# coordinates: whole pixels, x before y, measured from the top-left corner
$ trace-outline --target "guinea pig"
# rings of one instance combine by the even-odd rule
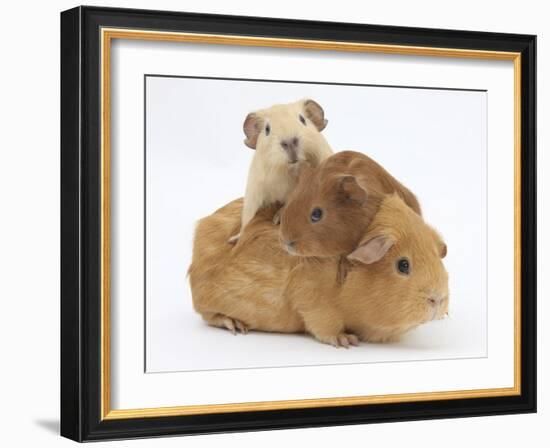
[[[209,325],[225,328],[234,333],[239,332],[245,333],[250,329],[267,331],[304,332],[303,323],[292,309],[290,303],[284,301],[282,297],[290,266],[295,257],[290,257],[283,249],[279,243],[277,228],[272,220],[278,208],[275,204],[259,210],[243,231],[240,244],[233,248],[227,244],[227,237],[239,230],[244,200],[239,199],[230,203],[198,222],[194,237],[192,261],[188,271],[194,308]]]
[[[248,174],[240,230],[230,238],[228,242],[235,243],[238,239],[242,230],[261,207],[278,202],[284,203],[288,195],[295,187],[298,177],[298,168],[303,160],[314,167],[332,154],[332,150],[321,132],[327,125],[323,109],[318,103],[311,99],[304,99],[293,103],[273,105],[269,108],[250,113],[244,121],[243,128],[246,137],[244,144],[255,151]],[[278,215],[274,218],[277,222]]]
[[[351,151],[343,151],[331,156],[315,168],[302,167],[298,184],[288,197],[287,202],[281,213],[281,225],[280,230],[281,242],[289,253],[302,256],[326,257],[349,254],[357,245],[376,212],[381,200],[386,194],[397,193],[417,214],[421,214],[420,205],[415,195],[393,177],[379,164],[364,154]]]
[[[277,208],[262,209],[244,230],[242,237],[247,242],[233,250],[225,243],[226,239],[239,225],[240,201],[235,201],[200,221],[196,231],[192,262],[189,273],[194,308],[208,324],[244,333],[250,330],[291,333],[307,332],[321,342],[340,347],[356,345],[361,341],[384,342],[397,340],[406,332],[425,322],[445,317],[449,304],[448,276],[441,259],[446,255],[446,247],[439,234],[396,195],[392,194],[381,199],[378,211],[354,250],[346,257],[306,258],[289,255],[279,244],[277,227],[271,222]],[[339,274],[343,262],[346,272],[342,279]]]

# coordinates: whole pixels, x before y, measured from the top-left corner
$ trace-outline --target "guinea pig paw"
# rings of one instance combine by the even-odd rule
[[[358,346],[359,344],[359,340],[356,336],[352,334],[342,333],[335,337],[335,344],[332,344],[338,347],[343,347],[347,349],[351,347],[352,346]]]
[[[248,327],[242,322],[238,320],[227,317],[224,317],[223,322],[224,327],[230,331],[233,335],[236,335],[237,333],[246,334],[248,333]]]
[[[237,234],[232,236],[228,239],[228,243],[232,244],[236,244],[240,237],[240,233]]]
[[[273,217],[273,219],[272,221],[274,225],[279,225],[281,221],[281,214],[282,208],[278,210]]]
[[[317,338],[322,342],[329,344],[337,348],[341,348],[342,347],[347,349],[353,346],[359,346],[359,338],[353,334],[342,333],[335,336],[324,338]]]
[[[247,326],[243,323],[241,321],[235,320],[234,319],[234,323],[237,330],[238,331],[242,334],[247,334],[249,330]]]

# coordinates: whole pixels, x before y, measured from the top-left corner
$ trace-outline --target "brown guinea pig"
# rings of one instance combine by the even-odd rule
[[[245,333],[249,330],[292,333],[307,332],[322,342],[338,346],[357,345],[359,340],[382,342],[398,339],[404,333],[425,322],[443,317],[448,311],[448,276],[441,260],[445,255],[446,247],[440,236],[394,193],[381,199],[378,212],[353,251],[343,261],[338,257],[314,258],[290,256],[278,243],[278,231],[272,220],[277,207],[261,210],[241,235],[246,243],[233,250],[226,243],[227,236],[239,227],[242,201],[235,201],[200,221],[196,230],[192,263],[189,272],[194,308],[209,324]],[[344,277],[339,276],[343,262],[346,270]]]
[[[225,328],[234,333],[238,331],[245,333],[250,329],[279,332],[304,332],[303,323],[292,309],[291,304],[282,298],[289,270],[296,257],[292,257],[280,246],[277,228],[272,219],[279,208],[275,205],[260,209],[245,228],[240,238],[242,243],[234,247],[227,244],[227,238],[240,229],[243,200],[239,199],[230,203],[198,222],[194,236],[192,263],[188,271],[194,308],[209,325]]]
[[[351,151],[344,151],[332,155],[316,168],[301,166],[298,184],[289,197],[282,211],[280,232],[281,242],[287,251],[293,255],[323,257],[349,254],[355,248],[378,208],[380,201],[385,194],[396,193],[417,213],[421,214],[420,206],[414,194],[395,179],[379,164],[364,154]]]

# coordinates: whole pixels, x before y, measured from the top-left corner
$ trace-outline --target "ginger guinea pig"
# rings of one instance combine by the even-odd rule
[[[189,272],[194,307],[209,324],[245,333],[251,330],[292,333],[307,332],[323,343],[347,347],[362,341],[384,342],[395,340],[408,331],[425,322],[446,316],[449,301],[448,276],[441,260],[446,254],[446,247],[438,233],[395,194],[381,198],[378,212],[355,248],[344,261],[337,257],[316,259],[291,256],[279,246],[277,227],[271,222],[275,208],[261,210],[245,229],[242,236],[246,243],[232,250],[224,241],[239,225],[241,202],[235,201],[200,221],[196,231],[192,263]],[[342,262],[345,266],[345,275],[341,276]]]
[[[276,105],[248,114],[242,127],[246,136],[244,144],[255,151],[248,175],[240,231],[230,238],[228,242],[237,242],[242,230],[261,207],[275,203],[284,203],[297,182],[299,162],[306,161],[312,166],[316,166],[332,154],[332,150],[321,132],[329,122],[325,119],[323,108],[316,102],[310,99],[304,99],[293,103]]]
[[[282,298],[289,268],[296,257],[292,257],[280,246],[276,224],[272,222],[278,207],[274,205],[261,209],[244,229],[240,241],[244,244],[239,244],[234,247],[226,243],[228,238],[240,229],[243,200],[239,199],[228,204],[198,222],[194,236],[192,262],[188,272],[194,308],[209,325],[225,328],[234,333],[239,332],[245,333],[250,329],[279,332],[304,332],[303,323],[291,308],[291,304]]]
[[[324,257],[348,254],[354,249],[373,218],[384,195],[396,192],[416,213],[421,214],[420,206],[414,194],[393,177],[379,164],[364,154],[351,151],[343,151],[330,156],[316,168],[301,167],[298,185],[289,196],[281,214],[280,236],[283,245],[292,255]]]
[[[378,211],[358,245],[344,260],[346,272],[341,287],[335,287],[334,302],[327,296],[316,308],[314,316],[328,314],[317,311],[326,303],[327,310],[333,308],[336,316],[329,325],[321,319],[318,330],[310,323],[307,327],[316,338],[324,342],[339,346],[353,345],[358,340],[373,342],[384,342],[395,341],[410,330],[425,322],[445,317],[448,312],[449,300],[448,275],[442,261],[448,250],[440,235],[394,193],[383,198]],[[303,309],[312,309],[311,300],[302,296],[303,286],[297,290],[292,286],[300,284],[301,270],[310,271],[307,260],[304,268],[293,270],[288,285],[295,295],[292,300],[297,310],[305,316]],[[317,284],[313,293],[320,292],[324,285]]]

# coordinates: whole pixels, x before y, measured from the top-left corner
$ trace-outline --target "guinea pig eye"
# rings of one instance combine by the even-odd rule
[[[401,273],[405,275],[409,275],[410,273],[410,263],[408,259],[406,258],[402,258],[398,260],[397,265],[397,270]]]
[[[321,209],[319,208],[314,208],[312,212],[311,211],[310,220],[314,223],[320,221],[323,215],[323,213]]]
[[[299,115],[299,119],[303,125],[306,125],[306,121],[304,117],[301,115]]]
[[[266,137],[267,136],[269,136],[270,132],[271,129],[269,124],[267,124],[265,128]]]

